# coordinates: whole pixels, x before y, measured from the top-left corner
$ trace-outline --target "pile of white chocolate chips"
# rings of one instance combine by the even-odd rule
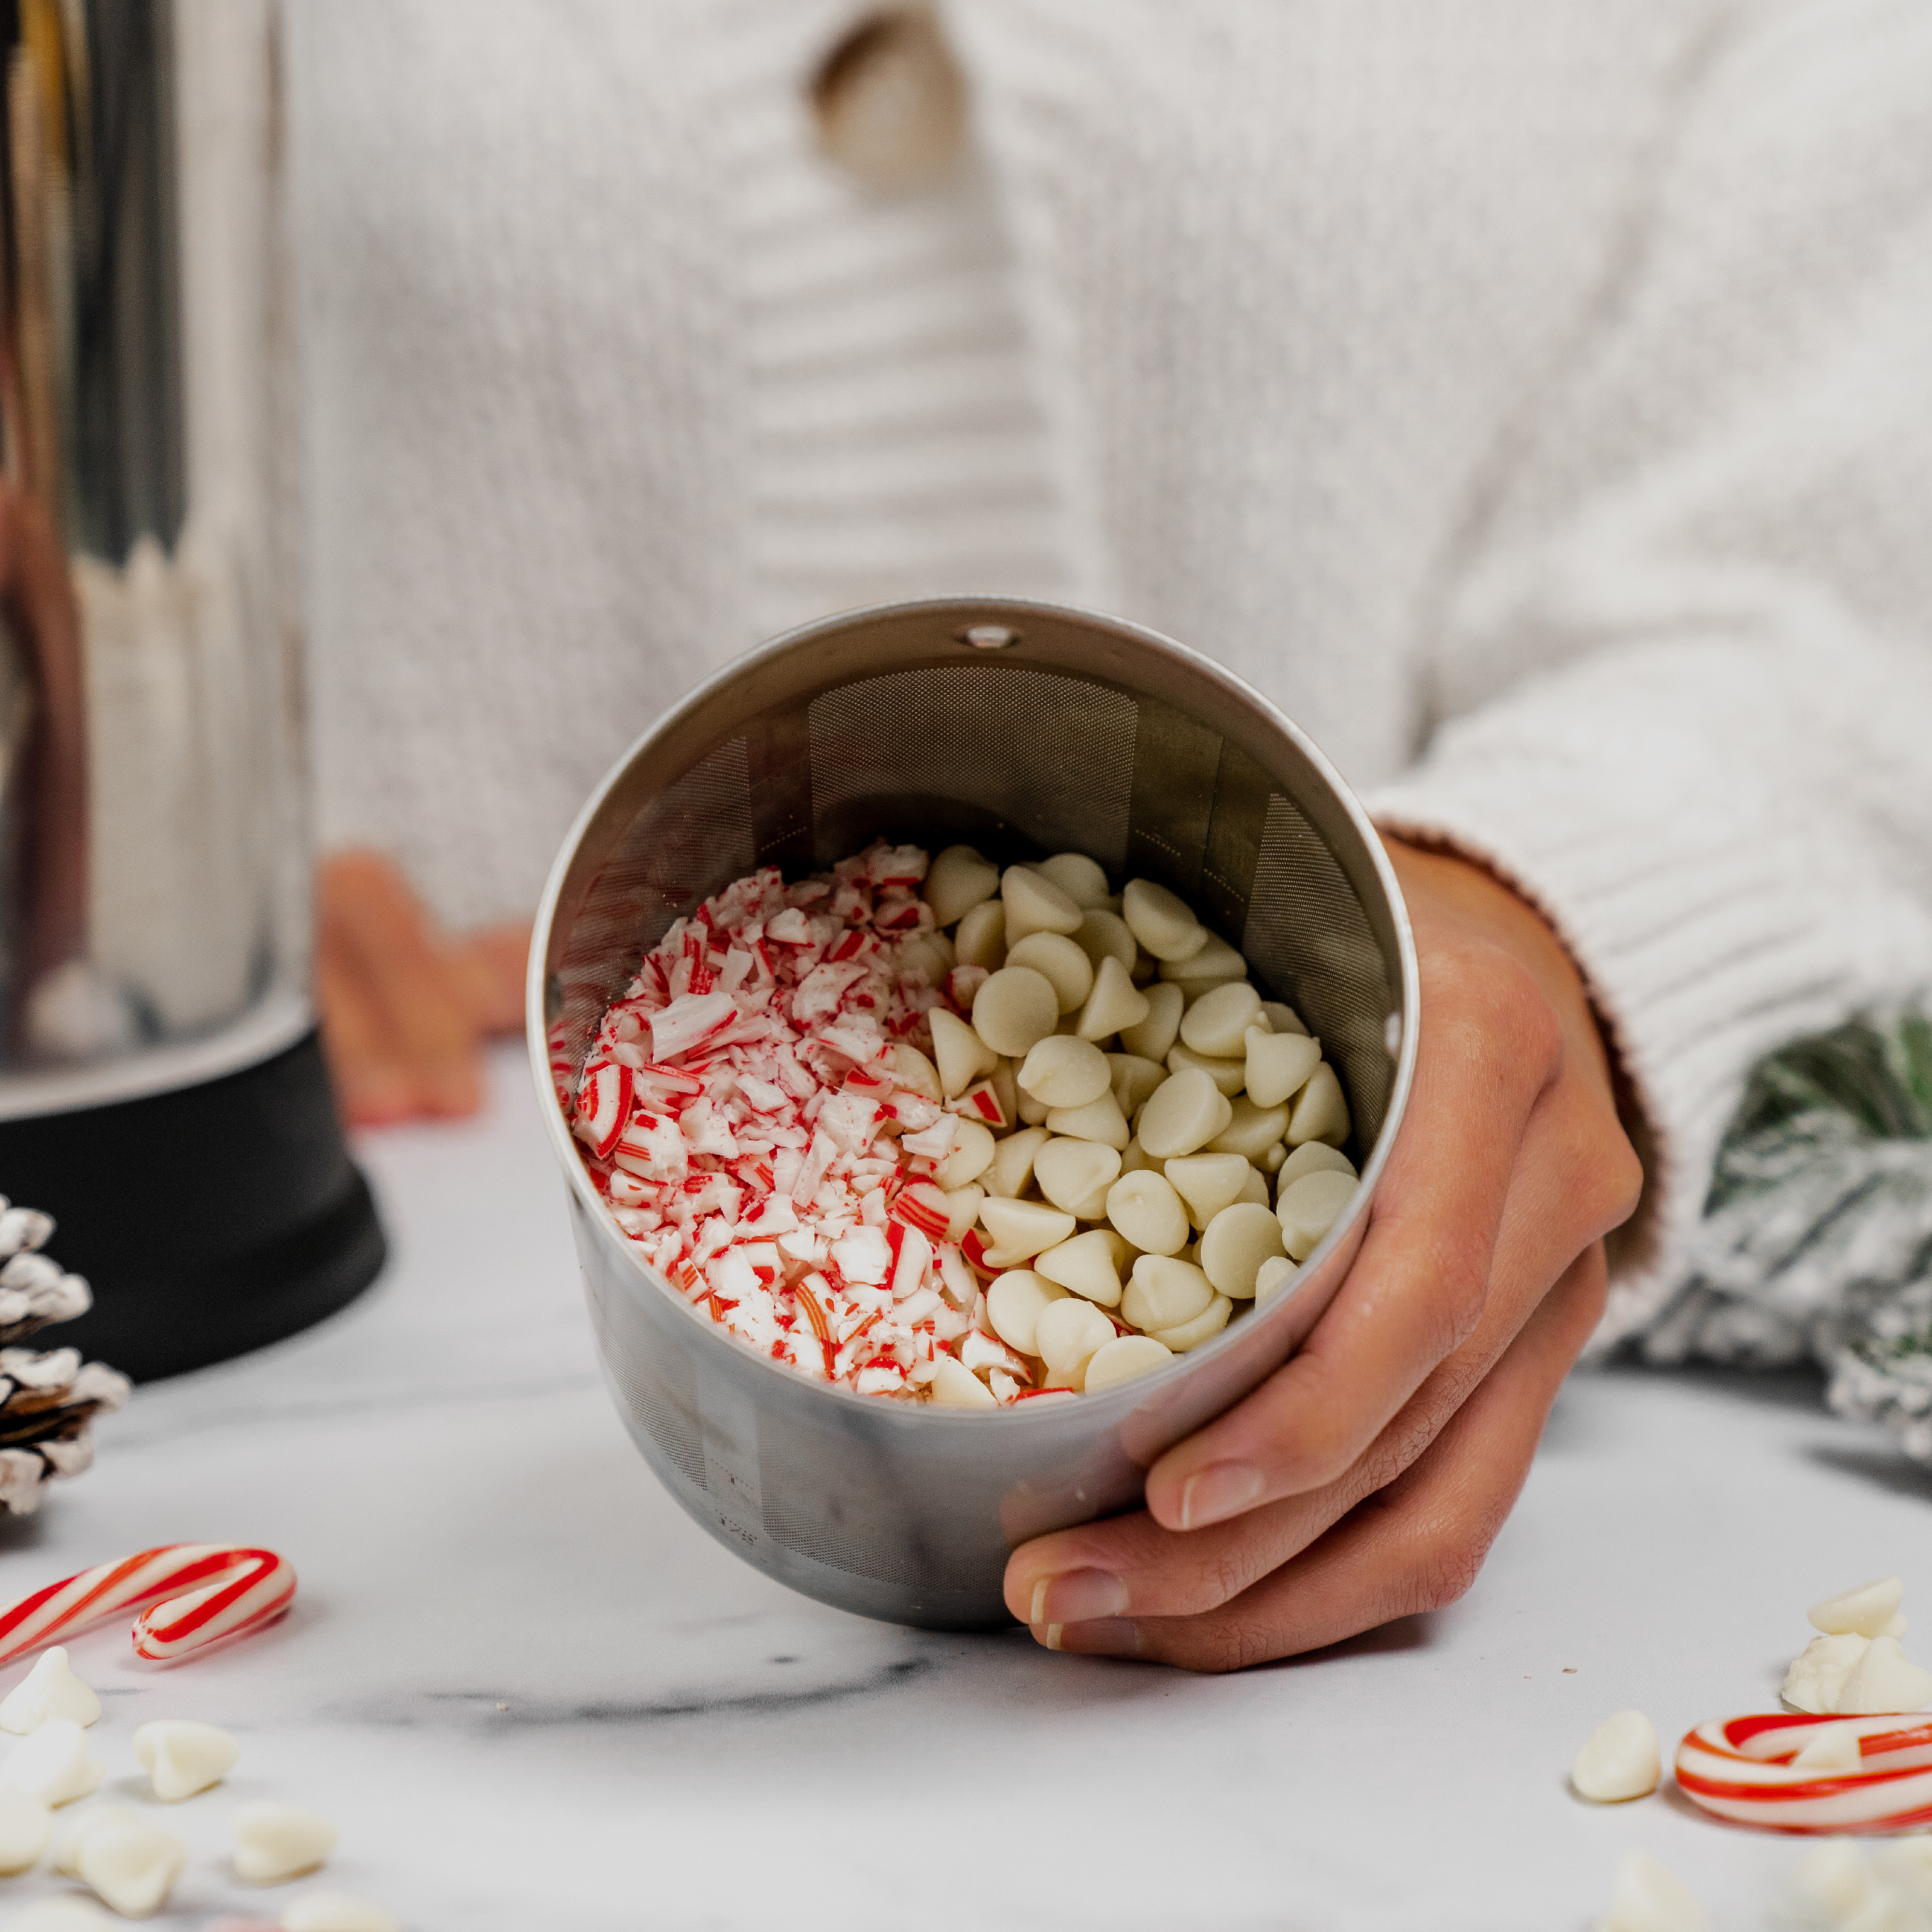
[[[980,1408],[1115,1385],[1211,1340],[1235,1313],[1284,1287],[1341,1213],[1355,1186],[1342,1088],[1297,1015],[1252,988],[1244,959],[1168,890],[1136,879],[1116,898],[1100,865],[1072,853],[1001,870],[967,846],[927,854],[881,844],[794,885],[770,868],[736,882],[670,928],[604,1017],[577,1083],[574,1125],[598,1186],[641,1257],[733,1334],[783,1364],[857,1392]]]

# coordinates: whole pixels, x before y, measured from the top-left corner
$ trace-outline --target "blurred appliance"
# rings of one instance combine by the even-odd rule
[[[8,0],[0,152],[0,1190],[55,1214],[66,1263],[92,1281],[96,1306],[68,1339],[139,1378],[172,1373],[287,1334],[344,1304],[373,1279],[384,1252],[370,1199],[338,1127],[308,999],[310,866],[302,812],[298,628],[283,552],[286,317],[278,263],[279,99],[273,0]]]

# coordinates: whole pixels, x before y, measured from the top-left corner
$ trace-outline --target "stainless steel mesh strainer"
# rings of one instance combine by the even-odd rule
[[[1191,650],[1120,620],[1042,603],[959,598],[879,607],[817,622],[760,648],[700,687],[637,742],[581,813],[555,866],[537,923],[530,992],[529,1037],[556,1150],[569,1178],[574,1228],[599,1349],[616,1402],[646,1460],[694,1518],[744,1558],[805,1593],[867,1616],[940,1628],[1006,1623],[1000,1581],[1010,1548],[1034,1534],[1133,1506],[1154,1458],[1271,1373],[1306,1334],[1346,1271],[1407,1095],[1414,1054],[1418,973],[1406,914],[1384,854],[1359,807],[1310,741],[1252,689]],[[1157,1376],[1078,1401],[965,1413],[860,1396],[811,1382],[734,1341],[641,1264],[590,1186],[560,1109],[605,1005],[674,919],[754,866],[777,862],[795,874],[827,865],[880,835],[934,848],[964,839],[1002,862],[1071,849],[1172,887],[1244,952],[1264,994],[1293,1004],[1322,1040],[1348,1093],[1363,1179],[1354,1204],[1288,1290]]]

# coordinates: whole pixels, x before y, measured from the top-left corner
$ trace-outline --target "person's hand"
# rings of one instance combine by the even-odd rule
[[[474,1112],[482,1100],[479,1044],[490,1034],[514,1032],[520,1024],[529,926],[515,922],[452,939],[441,932],[394,863],[379,853],[350,849],[326,856],[317,866],[316,1000],[326,1052],[342,1116],[351,1125],[376,1125],[413,1118],[461,1116]]]
[[[1605,1051],[1577,972],[1559,941],[1526,904],[1474,865],[1388,842],[1413,920],[1423,982],[1421,1030],[1414,1090],[1353,1267],[1301,1350],[1235,1408],[1162,1456],[1148,1472],[1144,1510],[1042,1537],[1014,1552],[1005,1575],[1006,1602],[1048,1647],[1224,1670],[1320,1647],[1398,1617],[1442,1606],[1467,1589],[1519,1492],[1556,1390],[1599,1318],[1606,1285],[1603,1237],[1635,1211],[1642,1168],[1618,1118]]]

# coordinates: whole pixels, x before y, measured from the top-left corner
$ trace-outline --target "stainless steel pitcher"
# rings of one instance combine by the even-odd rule
[[[269,0],[16,0],[6,16],[0,172],[0,1187],[56,1214],[64,1257],[93,1279],[98,1306],[76,1340],[138,1375],[187,1366],[284,1332],[355,1292],[380,1262],[380,1237],[331,1111],[309,999],[308,858],[303,823],[296,605],[284,562],[288,343],[278,256],[280,157],[274,10]]]
[[[861,1613],[911,1624],[965,1628],[1007,1622],[1000,1584],[1010,1549],[1035,1534],[1132,1507],[1155,1457],[1258,1384],[1308,1334],[1347,1270],[1406,1104],[1414,1064],[1418,973],[1406,915],[1387,856],[1358,805],[1312,743],[1255,691],[1192,650],[1121,620],[1036,602],[954,598],[865,610],[804,627],[738,660],[687,698],[635,743],[585,808],[558,859],[537,920],[529,989],[528,1037],[553,1145],[568,1178],[574,1229],[605,1376],[632,1436],[657,1474],[693,1517],[735,1552],[803,1592]],[[1289,1286],[1204,1346],[1144,1378],[1074,1401],[970,1412],[862,1396],[806,1378],[737,1341],[644,1264],[592,1186],[567,1124],[566,1105],[603,1010],[674,919],[736,877],[772,862],[796,873],[826,866],[879,836],[935,848],[964,839],[1003,862],[1081,850],[1122,878],[1148,876],[1178,891],[1244,952],[1264,994],[1291,1002],[1322,1040],[1348,1093],[1361,1184],[1351,1207]]]

